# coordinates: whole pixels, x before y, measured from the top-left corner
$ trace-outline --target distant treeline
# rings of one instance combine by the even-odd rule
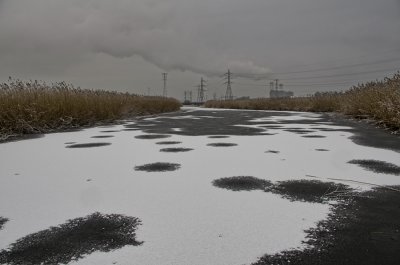
[[[400,71],[392,77],[382,80],[354,86],[344,92],[335,92],[317,93],[310,97],[303,97],[272,99],[264,98],[260,99],[238,100],[225,101],[219,100],[206,101],[205,106],[211,108],[247,109],[262,110],[296,111],[319,112],[336,112],[358,118],[364,118],[371,119],[380,125],[395,131],[400,131]]]
[[[181,105],[177,100],[168,98],[132,95],[132,94],[99,90],[89,90],[78,88],[64,82],[49,84],[44,82],[15,80],[10,78],[8,82],[0,84],[0,140],[5,140],[10,137],[25,134],[42,133],[77,128],[102,123],[111,122],[120,119],[130,117],[168,112],[179,110]]]

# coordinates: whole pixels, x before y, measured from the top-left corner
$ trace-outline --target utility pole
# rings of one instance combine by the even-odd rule
[[[192,91],[189,91],[189,99],[191,103],[193,100],[192,95]]]
[[[275,90],[278,90],[278,85],[279,87],[278,82],[279,84],[279,79],[275,79]]]
[[[150,96],[150,87],[147,87],[148,92],[148,96]]]
[[[167,77],[168,73],[162,73],[163,79],[163,85],[164,83],[163,90],[163,97],[167,97]]]
[[[228,68],[228,72],[224,75],[225,77],[226,82],[224,84],[228,85],[227,86],[225,97],[225,100],[231,100],[233,99],[233,95],[231,86],[232,82],[231,83],[232,77],[232,75],[229,69]]]

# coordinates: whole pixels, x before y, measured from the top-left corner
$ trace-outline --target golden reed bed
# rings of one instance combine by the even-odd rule
[[[0,84],[0,137],[3,141],[10,137],[25,134],[50,132],[115,121],[122,118],[168,112],[179,110],[181,105],[177,100],[171,98],[139,96],[126,93],[115,92],[100,90],[89,90],[77,88],[64,82],[49,84],[44,82],[32,81],[25,81],[9,79],[8,82]]]

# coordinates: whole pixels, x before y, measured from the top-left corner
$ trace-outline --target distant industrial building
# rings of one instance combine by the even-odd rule
[[[270,98],[289,98],[294,96],[294,93],[292,91],[278,90],[270,90]]]
[[[270,82],[270,98],[289,98],[294,96],[294,93],[291,91],[287,91],[283,90],[283,84],[279,84],[278,86],[278,79],[276,79],[275,82]]]

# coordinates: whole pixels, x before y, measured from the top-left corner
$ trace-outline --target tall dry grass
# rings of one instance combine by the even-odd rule
[[[396,73],[392,78],[386,78],[382,81],[371,82],[353,87],[344,93],[341,104],[340,112],[353,116],[360,117],[364,117],[372,119],[383,125],[398,131],[400,130],[400,73]]]
[[[92,125],[103,122],[110,122],[122,118],[143,115],[154,114],[179,110],[181,105],[176,99],[157,97],[149,97],[134,95],[126,93],[115,92],[100,90],[86,90],[78,88],[64,82],[49,84],[44,82],[32,81],[25,81],[9,79],[8,82],[0,84],[0,139],[5,139],[11,136],[34,133],[41,133]]]
[[[393,76],[393,77],[378,81],[357,85],[344,92],[336,92],[318,93],[310,97],[285,98],[281,99],[257,99],[243,100],[221,101],[210,101],[206,102],[205,106],[211,108],[249,109],[262,110],[277,110],[296,111],[319,112],[338,112],[358,118],[366,118],[374,120],[377,123],[394,131],[400,131],[400,71]]]

